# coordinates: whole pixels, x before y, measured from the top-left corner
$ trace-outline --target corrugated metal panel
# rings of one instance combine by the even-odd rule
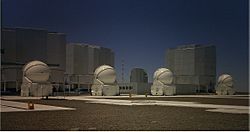
[[[147,83],[148,81],[148,76],[144,69],[139,68],[135,68],[131,70],[130,81],[131,82],[136,82],[141,83],[142,82]]]
[[[64,34],[56,33],[50,33],[48,34],[47,49],[48,63],[51,64],[59,64],[59,67],[63,70],[65,71],[66,59],[66,36]]]
[[[184,86],[189,85],[194,85],[194,86],[198,85],[202,87],[207,87],[212,84],[213,85],[215,84],[216,68],[216,47],[214,46],[191,45],[185,45],[183,46],[179,46],[178,48],[174,49],[168,49],[166,55],[166,60],[167,68],[168,68],[173,71],[173,72],[175,76],[175,84],[183,84],[181,85],[177,85],[177,90],[179,86],[183,86],[183,90]],[[192,88],[189,89],[192,90]]]
[[[74,51],[73,53],[73,45],[69,44],[67,44],[66,47],[66,74],[73,74],[73,66],[74,62],[73,55]]]
[[[47,30],[37,30],[31,29],[17,28],[16,31],[17,36],[16,38],[17,50],[18,48],[16,58],[17,58],[16,62],[22,62],[27,63],[34,60],[38,60],[47,63],[47,34],[48,34]]]

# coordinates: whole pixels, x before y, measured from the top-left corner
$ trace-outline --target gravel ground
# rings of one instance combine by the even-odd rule
[[[35,103],[45,104],[57,106],[63,106],[75,108],[77,109],[74,111],[45,111],[23,112],[15,112],[1,113],[1,130],[249,130],[249,118],[248,114],[232,114],[222,113],[206,112],[205,109],[199,108],[174,107],[160,106],[119,106],[115,105],[93,104],[88,104],[83,101],[67,100],[31,100]],[[30,100],[20,100],[18,101],[26,102]]]
[[[228,99],[222,98],[206,98],[190,97],[183,97],[179,98],[173,97],[174,98],[168,97],[169,98],[159,97],[160,98],[156,97],[147,97],[141,98],[135,97],[137,98],[132,97],[130,98],[116,98],[114,99],[128,100],[154,100],[171,101],[180,101],[193,102],[197,102],[207,104],[211,104],[228,105],[233,105],[248,106],[249,104],[249,100],[245,99],[236,99],[226,98]],[[112,99],[114,98],[106,98],[108,99]]]

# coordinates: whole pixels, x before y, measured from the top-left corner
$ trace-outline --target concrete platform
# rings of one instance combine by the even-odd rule
[[[214,131],[242,130],[246,131],[249,130],[249,114],[245,112],[249,110],[248,99],[229,99],[201,98],[189,98],[185,97],[175,98],[164,97],[156,98],[154,97],[150,98],[146,98],[142,96],[134,98],[125,97],[121,99],[119,98],[98,98],[83,96],[68,96],[63,99],[59,99],[59,97],[55,97],[55,99],[43,100],[38,98],[30,99],[19,97],[16,100],[14,96],[6,98],[12,99],[8,101],[15,101],[27,103],[31,101],[37,104],[70,108],[76,108],[76,110],[57,110],[59,111],[51,110],[46,111],[2,112],[1,115],[1,130],[49,130],[47,131],[56,130],[81,130],[88,131],[92,130],[103,131],[114,131],[118,130],[123,131],[127,130],[131,131],[140,130],[154,131],[156,130],[160,131],[175,130],[216,130]]]
[[[157,96],[147,95],[147,97],[154,98],[184,98],[188,97],[197,98],[220,98],[225,99],[229,98],[234,99],[250,99],[250,95],[181,95],[165,96]],[[79,97],[83,98],[81,97],[92,98],[129,98],[129,97],[128,93],[127,95],[123,94],[125,95],[115,96],[65,96],[65,98]],[[146,96],[144,95],[133,95],[130,97],[137,98],[141,98]]]
[[[187,97],[198,98],[220,98],[225,99],[229,98],[234,99],[250,99],[250,95],[182,95],[164,96],[157,96],[147,95],[147,97],[156,98],[183,98]],[[129,98],[129,95],[127,94],[122,94],[124,95],[116,96],[85,96],[87,95],[79,96],[49,96],[49,99],[63,99],[80,98]],[[1,96],[0,99],[12,100],[23,99],[41,99],[41,97],[31,97],[13,96]],[[144,95],[133,95],[132,93],[132,97],[135,98],[141,98],[146,96]]]
[[[227,105],[206,104],[204,104],[196,102],[175,101],[168,101],[150,100],[125,100],[109,99],[105,99],[87,98],[71,97],[72,100],[82,100],[87,101],[86,103],[108,104],[111,105],[124,105],[128,106],[137,105],[146,105],[165,106],[183,107],[200,108],[204,108],[208,109],[205,111],[214,112],[230,113],[235,114],[250,114],[250,107],[248,106]]]
[[[36,104],[34,104],[34,109],[28,109],[28,104],[26,103],[24,103],[12,101],[1,100],[0,102],[1,106],[0,112],[14,112],[23,111],[21,112],[26,111],[43,111],[60,110],[75,110],[75,108],[71,108],[61,107],[46,105]]]
[[[149,96],[147,97],[152,99],[158,97],[158,99],[156,100],[136,100],[140,98],[145,97],[145,95],[133,95],[133,100],[125,100],[128,99],[132,99],[127,95],[124,95],[120,96],[65,96],[48,97],[51,99],[56,99],[75,100],[79,100],[86,101],[86,103],[106,104],[111,105],[124,105],[128,106],[137,105],[148,105],[169,106],[180,107],[201,108],[206,108],[206,111],[213,112],[229,113],[236,114],[250,114],[250,107],[248,106],[233,105],[217,104],[202,103],[191,101],[171,101],[157,100],[160,98],[188,98],[186,97],[195,98],[199,98],[230,99],[236,99],[236,100],[240,99],[249,100],[249,96],[247,95],[232,95],[228,96],[210,95],[187,95],[165,96]],[[18,111],[29,111],[31,110],[27,110],[27,104],[17,102],[7,101],[3,101],[1,111],[1,112]],[[35,106],[36,110],[72,110],[75,108],[67,108],[51,106],[45,106],[37,104]],[[32,97],[10,96],[2,96],[1,99],[11,100],[28,99],[42,99],[39,97]],[[119,100],[122,99],[124,100]],[[4,105],[7,104],[9,105]],[[10,107],[13,106],[15,107]]]

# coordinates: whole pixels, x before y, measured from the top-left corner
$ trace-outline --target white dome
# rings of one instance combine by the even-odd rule
[[[116,73],[113,67],[107,65],[103,65],[101,66],[96,69],[94,75],[95,73],[95,78],[99,80],[104,83],[115,83],[116,77]]]
[[[40,61],[32,61],[28,63],[24,66],[23,70],[24,76],[31,80],[33,82],[45,82],[49,79],[50,71],[49,67],[44,63]]]
[[[172,84],[173,80],[173,74],[169,69],[165,68],[159,68],[159,70],[158,68],[154,74],[154,80],[157,80],[163,83],[164,84]]]
[[[226,74],[222,74],[218,79],[218,84],[221,84],[231,87],[233,86],[233,79],[230,75]]]

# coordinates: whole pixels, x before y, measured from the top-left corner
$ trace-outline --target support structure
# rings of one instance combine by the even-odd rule
[[[231,95],[235,94],[236,91],[235,90],[233,86],[233,79],[230,75],[226,74],[221,75],[218,79],[218,83],[216,89],[216,94],[219,95]]]
[[[95,70],[93,84],[91,88],[91,92],[93,96],[102,96],[102,95],[106,96],[110,96],[119,95],[119,86],[117,85],[116,78],[116,73],[113,67],[106,65],[102,65]]]
[[[176,88],[174,84],[173,86],[173,76],[172,72],[168,69],[164,68],[159,68],[154,74],[154,78],[153,85],[151,87],[151,94],[154,95],[158,96],[167,95],[174,95],[176,92]]]
[[[23,71],[23,81],[21,87],[21,96],[32,96],[41,97],[48,96],[52,94],[52,86],[50,82],[48,80],[50,75],[50,71],[48,66],[44,63],[40,61],[32,61],[30,62],[24,66]]]

